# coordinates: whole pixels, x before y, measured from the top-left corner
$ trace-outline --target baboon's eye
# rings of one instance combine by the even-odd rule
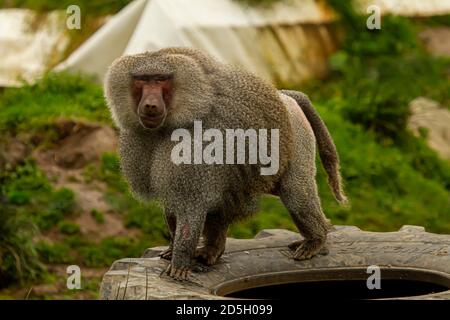
[[[153,81],[165,81],[169,80],[173,78],[173,75],[171,74],[132,74],[133,79],[135,80],[148,82]]]

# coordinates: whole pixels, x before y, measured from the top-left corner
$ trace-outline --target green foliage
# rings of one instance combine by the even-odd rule
[[[115,260],[125,257],[139,257],[148,245],[145,241],[128,237],[107,237],[98,244],[89,244],[82,246],[78,249],[81,259],[86,266],[91,267],[103,267],[108,266]]]
[[[23,165],[16,168],[15,171],[7,173],[0,180],[2,182],[2,191],[6,196],[7,201],[14,211],[18,211],[27,216],[32,218],[34,223],[42,230],[46,230],[54,226],[67,215],[72,213],[75,207],[74,193],[70,190],[65,188],[54,190],[44,173],[38,169],[34,161],[30,159]]]
[[[104,215],[104,213],[96,209],[92,209],[91,214],[91,215],[98,224],[103,224],[105,220]]]
[[[17,210],[7,202],[1,190],[0,191],[0,288],[4,287],[12,282],[17,281],[23,282],[27,280],[34,280],[38,278],[40,273],[43,269],[39,262],[32,238],[38,232],[35,224],[26,216]]]
[[[46,193],[50,187],[44,175],[38,171],[32,161],[27,161],[23,166],[19,167],[14,172],[2,172],[0,175],[0,287],[15,281],[24,281],[37,279],[42,267],[39,262],[32,237],[36,235],[38,231],[35,220],[29,218],[29,211],[23,210],[23,206],[29,206],[33,205],[35,192],[41,190]]]
[[[102,90],[100,86],[93,83],[89,77],[80,75],[76,75],[65,73],[49,73],[40,81],[32,85],[26,85],[20,88],[9,88],[0,94],[0,132],[7,130],[14,132],[23,130],[27,131],[40,129],[60,118],[82,118],[106,123],[110,123],[109,113],[105,105]]]
[[[98,174],[98,179],[105,182],[112,188],[119,191],[126,191],[127,187],[126,183],[120,174],[120,163],[117,154],[111,153],[106,153],[102,155],[101,162],[100,170]]]
[[[46,193],[51,190],[50,184],[43,172],[38,169],[35,163],[32,159],[28,159],[23,165],[18,167],[12,172],[5,172],[3,177],[0,177],[3,183],[2,188],[11,204],[28,204],[36,193],[41,191]]]
[[[449,13],[444,15],[440,15],[427,17],[416,18],[415,20],[418,24],[423,26],[438,27],[444,26],[449,27],[450,25],[450,17]]]
[[[376,133],[379,138],[400,142],[407,136],[406,125],[409,114],[409,102],[419,96],[426,96],[445,104],[450,103],[450,85],[446,78],[446,73],[450,66],[450,59],[430,57],[422,48],[417,38],[417,29],[413,22],[406,18],[395,16],[382,16],[381,30],[367,30],[366,25],[366,17],[357,15],[350,5],[341,1],[330,0],[326,1],[341,15],[341,22],[346,32],[346,37],[341,49],[329,60],[333,73],[333,77],[310,88],[312,92],[318,92],[312,97],[326,101],[330,96],[339,97],[339,111],[354,123],[362,124],[365,128]]]
[[[73,192],[69,189],[65,188],[61,188],[52,194],[51,209],[55,210],[62,213],[64,215],[70,213],[73,209],[75,205],[75,197]]]
[[[77,224],[73,222],[65,220],[58,222],[58,228],[60,232],[64,234],[71,235],[76,234],[80,232],[80,226]]]
[[[125,181],[120,174],[120,163],[117,154],[113,153],[104,153],[101,158],[100,168],[96,164],[91,164],[85,167],[83,173],[85,182],[89,183],[95,180],[99,180],[104,182],[108,184],[112,189],[123,192],[127,191],[127,185]]]
[[[161,244],[169,239],[169,235],[164,220],[164,211],[156,202],[152,202],[145,204],[138,203],[129,196],[128,199],[132,204],[125,214],[125,225],[128,227],[133,227],[141,229],[149,239],[157,243]]]
[[[70,235],[60,242],[51,243],[47,241],[42,241],[38,243],[37,248],[40,257],[43,262],[58,264],[77,264],[89,267],[105,267],[110,266],[113,261],[125,257],[136,257],[141,255],[144,250],[148,247],[150,242],[145,237],[137,239],[132,237],[107,237],[98,242],[94,242],[78,235]]]
[[[263,229],[279,228],[297,231],[288,212],[282,203],[277,197],[269,196],[264,196],[261,201],[261,212],[247,220],[236,224],[231,227],[229,234],[234,237],[239,238],[251,238]]]
[[[440,183],[445,189],[450,191],[450,162],[442,159],[432,150],[428,147],[427,143],[423,137],[418,139],[409,135],[404,141],[403,144],[398,147],[403,154],[407,162],[416,170],[422,174],[425,178],[434,180]]]
[[[75,263],[75,259],[73,254],[71,252],[71,247],[64,243],[50,243],[46,241],[42,241],[37,244],[37,249],[40,258],[43,262],[48,263],[58,263],[62,264]]]
[[[56,225],[67,215],[73,212],[75,205],[74,194],[70,189],[62,188],[49,194],[47,202],[42,210],[37,209],[35,212],[35,218],[38,225],[41,230],[46,230]]]
[[[82,15],[86,14],[89,15],[98,15],[111,14],[117,12],[132,0],[117,0],[113,1],[95,0],[0,0],[0,8],[9,7],[14,7],[27,8],[39,11],[60,10],[66,10],[69,5],[77,5],[80,7]]]
[[[450,60],[430,56],[423,49],[417,38],[417,25],[405,17],[382,16],[381,30],[367,30],[365,17],[357,15],[350,6],[340,1],[327,0],[341,15],[341,24],[347,33],[342,48],[330,60],[332,75],[327,79],[310,84],[303,88],[316,104],[322,105],[323,117],[329,122],[335,121],[335,130],[330,132],[336,140],[347,131],[354,132],[338,145],[345,177],[353,204],[351,212],[346,212],[332,205],[324,204],[343,223],[351,223],[378,230],[392,229],[407,221],[415,221],[435,231],[448,231],[449,194],[450,162],[440,159],[426,144],[423,137],[419,139],[412,136],[406,127],[409,111],[409,102],[419,96],[426,96],[448,106],[450,100],[450,84],[446,78],[450,65]],[[359,177],[358,185],[352,190],[354,175]],[[364,211],[369,211],[366,218],[358,217]],[[331,114],[339,119],[332,120],[325,118]],[[351,127],[347,120],[362,127]],[[362,178],[357,172],[367,172]],[[358,139],[368,140],[358,144]],[[353,156],[345,163],[345,157]],[[321,190],[327,187],[323,181]]]

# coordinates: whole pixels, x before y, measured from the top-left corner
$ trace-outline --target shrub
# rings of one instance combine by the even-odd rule
[[[64,234],[72,235],[80,232],[80,226],[74,222],[63,220],[64,221],[59,222],[58,227],[60,232]]]
[[[37,244],[37,250],[42,261],[48,263],[72,263],[75,261],[73,256],[71,252],[71,248],[65,243],[51,243],[44,241],[42,241]]]
[[[38,278],[39,272],[43,270],[43,266],[39,262],[36,250],[33,243],[32,238],[38,230],[32,221],[6,202],[4,197],[0,192],[0,199],[1,203],[0,212],[0,288],[5,286],[15,281],[23,282],[26,280],[34,280]]]
[[[91,214],[91,215],[98,224],[100,224],[104,223],[104,219],[105,220],[103,212],[100,211],[96,209],[92,209]]]
[[[341,16],[340,24],[344,26],[346,35],[342,47],[330,60],[330,64],[333,74],[331,78],[313,87],[311,92],[319,92],[314,96],[322,98],[332,96],[339,97],[339,104],[337,108],[345,117],[371,131],[375,132],[380,140],[391,141],[401,144],[407,135],[406,125],[409,114],[409,102],[419,96],[423,95],[444,103],[450,102],[450,86],[446,78],[446,73],[450,66],[450,59],[432,57],[425,52],[417,38],[417,29],[414,23],[406,18],[395,16],[383,16],[381,30],[367,30],[366,25],[366,17],[356,14],[351,5],[335,0],[326,0]]]

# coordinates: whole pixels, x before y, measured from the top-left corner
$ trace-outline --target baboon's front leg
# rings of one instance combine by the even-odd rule
[[[170,235],[170,241],[169,248],[160,253],[160,257],[164,259],[171,260],[172,256],[173,246],[173,240],[175,235],[176,225],[176,218],[174,214],[168,210],[166,208],[164,216],[166,224],[168,228]]]
[[[206,220],[203,232],[204,237],[205,241],[204,246],[196,250],[196,258],[200,261],[207,265],[212,265],[216,263],[225,250],[225,246],[228,227],[228,223],[223,219],[223,215],[219,213],[209,213],[206,218]]]
[[[206,211],[203,212],[195,211],[193,212],[185,212],[176,215],[176,226],[175,235],[173,243],[172,259],[166,271],[168,275],[177,280],[186,280],[191,269],[192,264],[196,248],[202,231],[204,226],[206,215]]]

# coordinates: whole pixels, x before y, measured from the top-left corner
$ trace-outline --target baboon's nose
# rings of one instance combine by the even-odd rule
[[[148,111],[153,111],[157,109],[157,106],[153,104],[146,104],[145,106],[145,110]]]

